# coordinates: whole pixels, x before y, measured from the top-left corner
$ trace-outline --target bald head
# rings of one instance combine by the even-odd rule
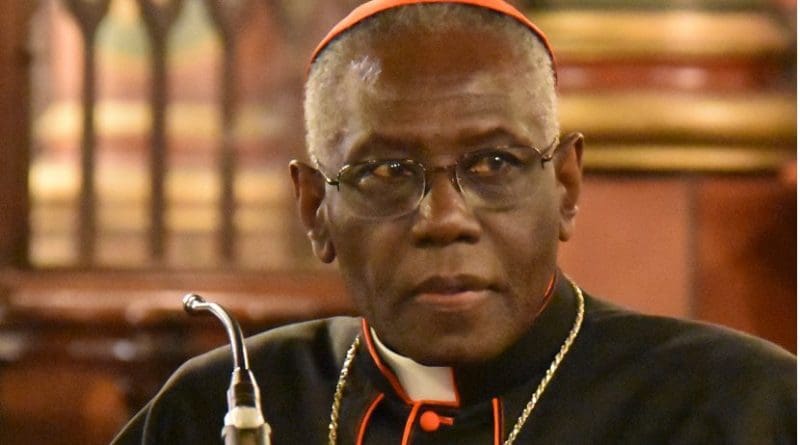
[[[307,148],[313,157],[326,158],[329,151],[336,148],[348,135],[347,117],[348,99],[353,88],[369,90],[380,84],[380,94],[392,94],[391,85],[379,82],[390,69],[393,78],[438,80],[443,86],[456,77],[468,74],[471,82],[479,83],[497,75],[513,76],[513,84],[529,104],[528,124],[543,134],[544,139],[551,140],[557,136],[555,81],[551,59],[544,45],[532,31],[513,18],[489,10],[461,4],[443,3],[404,6],[382,12],[360,23],[330,43],[317,57],[309,72],[304,106],[307,136]],[[487,39],[498,43],[483,54],[487,62],[476,73],[474,55],[469,52],[470,45]],[[466,74],[462,68],[468,66],[473,71]],[[378,58],[375,54],[392,55]]]

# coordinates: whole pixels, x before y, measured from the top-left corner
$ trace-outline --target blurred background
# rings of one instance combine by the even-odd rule
[[[249,334],[291,321],[353,312],[333,267],[323,267],[313,258],[295,212],[286,163],[303,154],[302,89],[308,54],[329,28],[360,0],[0,0],[0,444],[105,444],[184,359],[225,342],[224,331],[211,320],[189,318],[180,309],[181,295],[194,290],[231,308]],[[514,2],[550,36],[558,58],[561,121],[564,131],[580,130],[586,135],[585,182],[576,238],[563,246],[561,267],[589,292],[646,312],[704,320],[750,332],[796,352],[796,0],[522,0]]]

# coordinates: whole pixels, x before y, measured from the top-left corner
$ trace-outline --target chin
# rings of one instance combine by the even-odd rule
[[[451,367],[485,362],[494,358],[501,354],[505,347],[500,345],[486,344],[486,340],[468,341],[461,339],[461,341],[453,342],[439,341],[427,342],[423,345],[418,344],[411,350],[408,356],[421,364],[428,366],[447,366]]]

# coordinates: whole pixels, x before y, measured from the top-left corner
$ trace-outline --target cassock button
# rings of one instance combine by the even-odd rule
[[[419,423],[422,429],[427,432],[433,432],[439,429],[440,425],[441,427],[442,420],[439,415],[432,411],[425,411],[420,417]]]

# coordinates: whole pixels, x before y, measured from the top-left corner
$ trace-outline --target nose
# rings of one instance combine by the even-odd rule
[[[451,179],[445,171],[440,174],[434,174],[429,177],[430,184],[429,189],[419,205],[417,215],[412,228],[412,236],[418,246],[439,246],[459,242],[474,243],[479,240],[481,233],[481,227],[472,210],[465,201],[464,197],[458,189],[457,183]]]

